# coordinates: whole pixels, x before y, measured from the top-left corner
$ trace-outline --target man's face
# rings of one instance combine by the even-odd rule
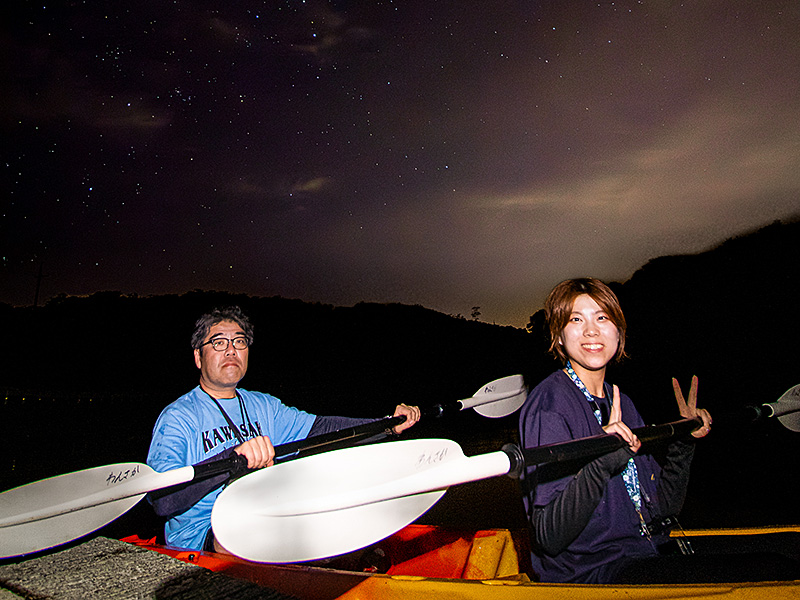
[[[213,395],[218,394],[220,398],[233,397],[236,387],[245,374],[248,366],[249,347],[238,351],[229,340],[226,350],[216,351],[211,344],[206,344],[194,350],[196,366],[201,370],[200,382],[204,389]],[[245,336],[244,331],[237,323],[230,321],[223,321],[212,326],[203,342],[207,342],[221,338],[232,339]]]

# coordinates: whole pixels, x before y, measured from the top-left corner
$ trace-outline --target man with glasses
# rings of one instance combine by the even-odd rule
[[[316,416],[285,405],[269,394],[248,391],[237,387],[247,370],[250,346],[253,341],[253,326],[239,307],[228,307],[203,315],[196,323],[192,339],[195,362],[200,372],[199,385],[164,409],[156,422],[147,460],[148,465],[160,472],[185,466],[227,458],[236,453],[246,458],[248,468],[255,469],[272,466],[275,456],[274,446],[368,422],[373,419]],[[188,484],[176,491],[151,494],[150,500],[158,514],[168,518],[165,527],[166,542],[171,545],[191,549],[224,551],[214,540],[210,522],[212,506],[229,476],[225,474]],[[406,421],[393,429],[397,434],[416,423],[420,416],[419,408],[401,404],[396,407],[394,415],[405,415]]]

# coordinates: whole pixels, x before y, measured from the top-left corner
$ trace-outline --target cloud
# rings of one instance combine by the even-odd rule
[[[102,109],[95,117],[92,122],[98,128],[108,133],[133,132],[141,132],[145,133],[155,131],[168,126],[171,121],[171,117],[164,113],[158,114],[149,107],[139,102],[135,104],[122,101],[112,105],[103,104]]]
[[[330,189],[333,185],[335,180],[332,177],[317,177],[296,183],[291,188],[291,194],[315,194],[323,192]]]
[[[0,119],[11,121],[31,120],[40,123],[50,123],[68,120],[74,125],[95,128],[116,138],[121,137],[129,141],[130,136],[149,135],[168,126],[172,121],[172,112],[159,106],[150,93],[142,90],[110,91],[106,83],[91,79],[85,72],[81,57],[76,53],[62,53],[49,47],[36,48],[19,46],[15,50],[20,53],[26,51],[32,58],[24,65],[18,65],[4,97],[6,101],[0,111]]]
[[[377,49],[378,31],[368,27],[350,23],[344,14],[331,9],[326,3],[309,4],[307,10],[309,27],[300,33],[295,33],[295,41],[289,45],[296,52],[313,56],[322,62],[350,53],[372,52]]]
[[[372,247],[371,260],[380,262],[391,273],[401,273],[406,281],[424,282],[433,290],[446,285],[454,294],[469,294],[491,314],[496,311],[494,293],[501,288],[506,305],[519,304],[518,315],[530,314],[552,285],[565,278],[590,274],[605,279],[624,280],[647,261],[660,255],[703,251],[725,239],[797,213],[800,190],[800,110],[789,104],[769,108],[711,96],[701,99],[655,133],[643,137],[639,145],[608,147],[608,153],[595,161],[585,156],[560,170],[568,174],[561,181],[524,186],[512,193],[484,188],[481,192],[438,194],[414,205],[404,204],[381,222],[381,229],[348,238],[343,225],[337,247],[353,254],[364,250],[357,245]]]
[[[569,180],[512,194],[475,200],[479,206],[514,212],[524,219],[531,214],[541,216],[549,211],[559,220],[572,213],[576,219],[592,218],[611,224],[617,219],[624,219],[631,226],[644,229],[671,230],[694,222],[694,226],[718,221],[718,210],[757,209],[754,204],[764,197],[794,192],[800,194],[800,111],[788,106],[770,111],[729,103],[715,97],[699,104],[679,118],[660,135],[650,138],[646,145],[631,149],[619,148],[615,155],[604,157],[602,162],[580,166]]]
[[[236,41],[239,36],[239,30],[237,26],[230,24],[219,17],[215,16],[209,20],[209,26],[214,32],[231,41]]]
[[[271,195],[270,189],[262,184],[256,183],[249,179],[242,177],[237,177],[230,185],[230,191],[234,196],[247,197],[266,197]]]

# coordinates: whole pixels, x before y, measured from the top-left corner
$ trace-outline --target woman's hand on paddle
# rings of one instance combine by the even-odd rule
[[[236,447],[234,450],[237,454],[247,457],[248,469],[258,469],[274,465],[275,452],[274,448],[269,438],[265,436],[259,436],[248,440]]]
[[[628,443],[629,447],[633,452],[637,452],[641,446],[640,440],[622,420],[622,415],[619,388],[615,384],[613,387],[613,397],[609,419],[609,423],[602,429],[609,434],[616,434]]]
[[[691,433],[693,437],[702,438],[710,432],[712,422],[712,418],[707,410],[697,408],[697,394],[698,380],[697,376],[693,376],[689,393],[688,401],[685,400],[678,382],[676,378],[672,379],[673,388],[678,406],[680,415],[685,418],[690,418],[700,417],[703,422],[703,426]]]
[[[402,423],[393,428],[394,433],[398,434],[412,426],[420,419],[421,413],[419,408],[415,406],[409,406],[404,404],[400,404],[396,408],[393,416],[398,416],[402,415],[406,417],[406,420]]]

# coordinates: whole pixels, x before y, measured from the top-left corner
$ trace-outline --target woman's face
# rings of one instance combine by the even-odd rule
[[[619,342],[619,333],[617,327],[593,298],[585,293],[575,298],[569,321],[562,331],[559,340],[572,363],[573,367],[580,376],[582,370],[589,371],[596,371],[603,370],[616,354]]]

